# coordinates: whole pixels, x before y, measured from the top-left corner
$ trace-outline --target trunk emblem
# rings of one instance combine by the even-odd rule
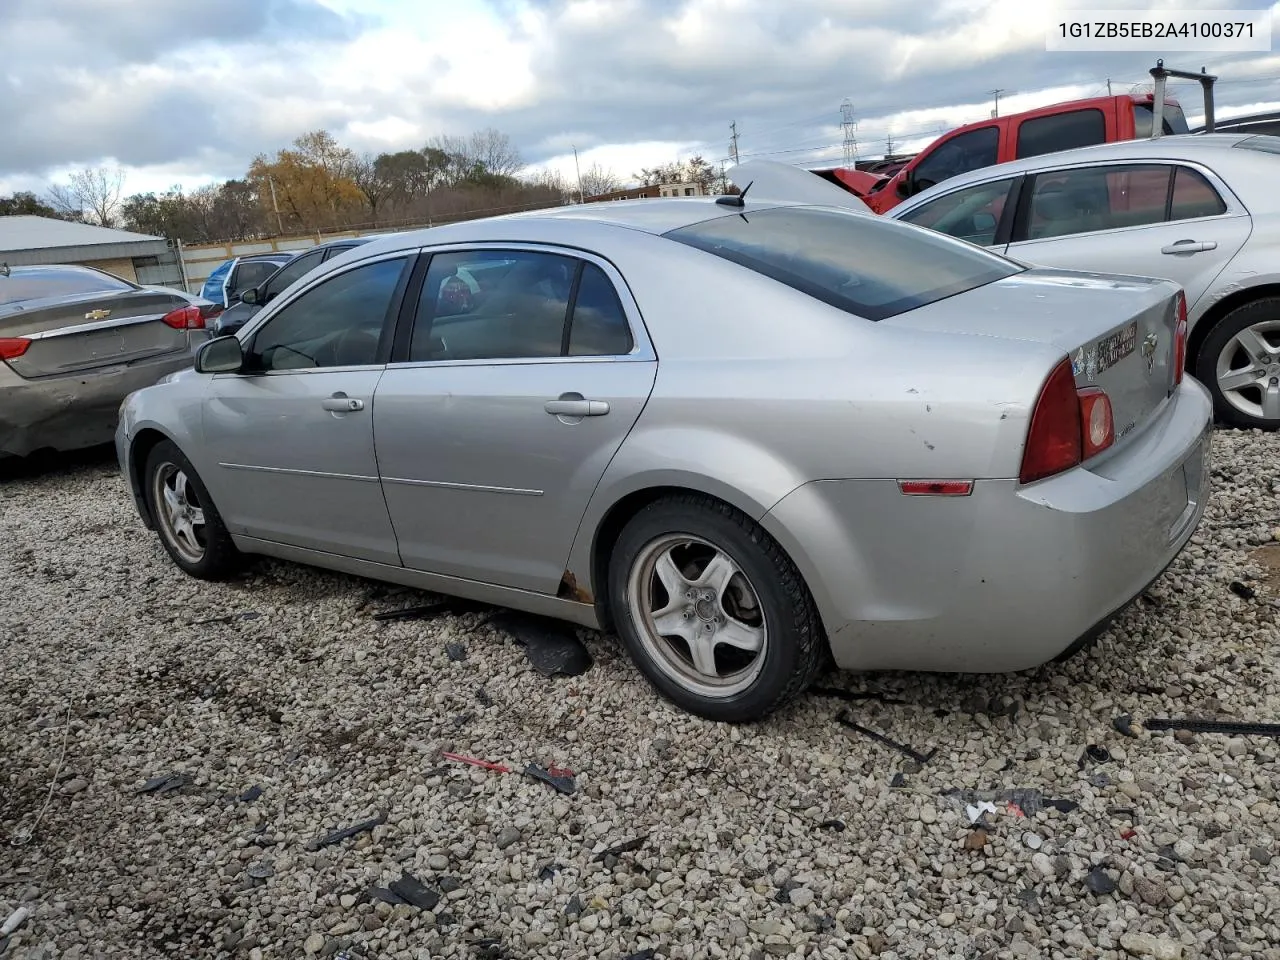
[[[1154,367],[1158,337],[1156,333],[1150,333],[1145,337],[1142,347],[1142,354],[1146,359],[1148,372],[1152,371]]]
[[[111,311],[104,309],[94,309],[84,314],[84,318],[87,320],[99,320],[104,319],[110,315]]]

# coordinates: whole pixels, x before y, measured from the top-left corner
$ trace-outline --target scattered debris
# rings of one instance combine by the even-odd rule
[[[831,830],[838,832],[844,832],[847,828],[846,823],[839,819],[829,819],[818,824],[818,829]]]
[[[483,938],[472,943],[472,946],[480,960],[503,960],[508,955],[499,938]]]
[[[0,928],[0,936],[7,936],[17,931],[31,915],[31,910],[24,906],[20,906],[12,912]]]
[[[525,649],[526,656],[531,665],[544,676],[580,676],[593,666],[593,660],[572,626],[563,622],[516,611],[504,611],[489,619],[490,624],[512,635]]]
[[[460,598],[451,598],[437,602],[373,614],[376,621],[388,621],[405,619],[432,618],[452,613],[466,613],[486,609],[487,605]]]
[[[388,885],[390,891],[406,903],[429,911],[434,909],[440,901],[440,894],[426,887],[415,876],[405,872],[401,877]]]
[[[574,894],[567,903],[564,911],[566,916],[573,917],[579,916],[584,912],[584,907],[578,894]]]
[[[1029,831],[1023,834],[1023,841],[1024,845],[1033,850],[1039,850],[1043,845],[1043,839],[1038,835]]]
[[[552,766],[547,770],[535,764],[529,764],[523,772],[527,776],[547,784],[564,795],[573,795],[576,791],[575,775],[573,771]]]
[[[563,866],[557,863],[550,863],[545,865],[539,870],[538,877],[540,881],[547,882],[552,880],[563,867]]]
[[[139,794],[154,793],[158,794],[170,792],[181,788],[193,782],[186,774],[179,772],[172,772],[152,778],[142,785],[135,793]]]
[[[474,718],[474,714],[468,712],[454,716],[452,721],[455,728],[460,728],[471,722]]]
[[[966,814],[969,818],[971,824],[978,822],[987,812],[993,815],[998,814],[998,810],[994,803],[987,801],[982,801],[976,804],[971,804],[966,806]]]
[[[1256,590],[1239,581],[1232,581],[1229,585],[1230,591],[1243,599],[1254,599],[1256,596]]]
[[[1044,802],[1045,807],[1053,808],[1064,814],[1070,814],[1079,808],[1079,803],[1068,799],[1051,799]]]
[[[1127,828],[1120,833],[1120,838],[1124,840],[1128,840],[1138,835],[1137,832],[1134,828]]]
[[[1164,731],[1171,730],[1188,733],[1216,733],[1245,736],[1263,736],[1280,737],[1280,724],[1264,723],[1246,723],[1242,722],[1160,718],[1146,721],[1142,724],[1149,730]]]
[[[593,859],[598,862],[604,860],[606,856],[612,856],[616,857],[626,853],[637,851],[642,848],[647,839],[647,833],[605,849],[596,854]]]
[[[1137,738],[1138,734],[1133,730],[1132,723],[1132,716],[1127,714],[1114,718],[1112,722],[1113,728],[1124,736],[1131,738]]]
[[[906,780],[904,774],[901,772],[896,772],[891,779],[890,784],[891,788],[901,788],[906,786]]]
[[[260,798],[265,792],[261,786],[254,785],[249,788],[239,795],[238,799],[242,802],[253,802]]]
[[[189,626],[214,624],[227,624],[238,621],[246,621],[255,620],[261,618],[263,614],[256,611],[246,611],[241,613],[193,621],[188,623]]]
[[[869,700],[874,700],[889,705],[906,705],[907,701],[873,692],[858,692],[830,687],[813,687],[809,689],[809,694],[839,699],[849,702],[857,702]]]
[[[1000,790],[981,791],[969,789],[952,788],[942,792],[941,796],[949,802],[955,809],[967,811],[969,807],[985,803],[998,806],[1003,805],[1016,815],[1032,817],[1040,812],[1046,804],[1040,791],[1033,788],[1019,788]],[[998,812],[986,807],[982,807],[985,812]],[[973,815],[969,820],[973,822]]]
[[[1111,758],[1109,751],[1106,748],[1096,744],[1089,744],[1085,748],[1077,762],[1078,769],[1083,770],[1089,763],[1098,764],[1109,762]]]
[[[407,902],[391,890],[387,888],[377,887],[372,887],[366,892],[365,897],[370,900],[375,900],[387,903],[393,906],[403,904]]]
[[[260,861],[249,866],[246,871],[247,875],[256,880],[265,880],[270,878],[274,873],[273,864],[269,861]]]
[[[304,848],[310,852],[314,852],[325,847],[335,844],[369,830],[387,821],[387,812],[383,809],[376,817],[354,825],[308,841]]]
[[[969,833],[964,842],[964,849],[972,851],[980,851],[984,848],[988,841],[988,833],[985,829],[979,828]]]
[[[451,661],[458,662],[464,661],[468,659],[468,652],[467,648],[464,644],[457,642],[451,642],[446,644],[446,652],[448,657]]]
[[[468,764],[496,772],[505,773],[510,773],[511,769],[503,765],[477,758],[450,752],[442,752],[441,756],[447,759]]]
[[[1099,895],[1106,895],[1115,891],[1117,885],[1101,866],[1094,866],[1090,870],[1085,880],[1086,887],[1093,893]]]
[[[901,752],[918,763],[925,764],[937,753],[936,748],[927,754],[922,754],[911,747],[893,740],[881,734],[861,726],[852,720],[847,711],[843,711],[836,717],[836,721],[844,727]]]

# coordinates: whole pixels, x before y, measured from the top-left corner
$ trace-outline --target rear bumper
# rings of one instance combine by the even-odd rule
[[[1003,672],[1031,668],[1053,660],[1125,608],[1173,561],[1198,527],[1209,495],[1211,404],[1205,389],[1188,377],[1155,424],[1104,463],[1025,486],[1011,480],[980,481],[966,498],[903,497],[892,480],[823,481],[804,485],[775,505],[762,522],[797,562],[817,602],[837,664],[847,669],[903,669],[954,672]]]
[[[185,351],[142,363],[84,372],[80,374],[27,380],[20,377],[0,361],[0,453],[23,457],[39,449],[73,450],[112,442],[120,403],[131,392],[151,385],[167,374],[191,365],[193,355]],[[193,347],[208,336],[191,341]]]

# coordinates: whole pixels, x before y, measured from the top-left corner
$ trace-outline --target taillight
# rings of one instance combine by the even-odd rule
[[[0,360],[8,360],[15,359],[22,356],[26,351],[30,345],[31,341],[25,338],[0,338]]]
[[[1078,392],[1083,428],[1082,459],[1086,459],[1110,447],[1114,440],[1114,422],[1111,404],[1107,395],[1100,388],[1082,388]]]
[[[1114,442],[1114,417],[1110,399],[1102,389],[1095,387],[1076,388],[1071,360],[1065,357],[1054,369],[1045,383],[1033,411],[1020,473],[1020,482],[1028,483],[1060,473],[1109,448]]]
[[[205,329],[205,317],[198,306],[191,305],[175,309],[162,317],[162,322],[175,329]]]
[[[1182,382],[1185,370],[1188,329],[1188,312],[1185,294],[1181,289],[1177,296],[1177,318],[1174,341],[1174,362],[1173,381],[1175,388]]]
[[[1020,482],[1029,483],[1061,472],[1079,464],[1082,458],[1082,433],[1081,406],[1076,390],[1072,365],[1069,358],[1064,358],[1055,368],[1045,383],[1033,411],[1020,472]]]

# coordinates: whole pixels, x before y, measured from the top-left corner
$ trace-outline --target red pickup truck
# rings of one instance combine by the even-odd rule
[[[1026,112],[961,126],[939,138],[890,176],[849,168],[813,171],[858,195],[875,213],[884,213],[908,197],[950,177],[990,165],[1091,144],[1149,137],[1152,133],[1154,94],[1109,96],[1061,103]],[[1176,99],[1164,99],[1162,131],[1166,134],[1189,133],[1188,123]]]

